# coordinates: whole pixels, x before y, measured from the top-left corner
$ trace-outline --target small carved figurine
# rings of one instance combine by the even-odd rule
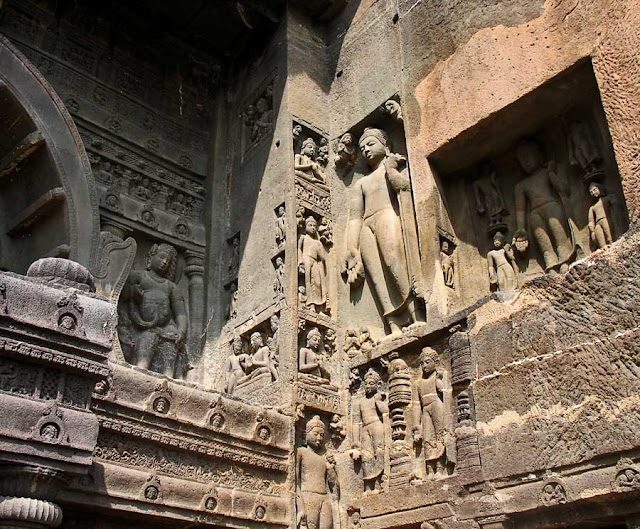
[[[505,207],[502,192],[497,181],[495,168],[490,163],[483,163],[479,172],[479,177],[473,182],[472,186],[474,194],[477,212],[481,215],[487,214],[489,219],[489,227],[490,233],[495,228],[500,229],[504,229],[503,216],[509,213]]]
[[[326,350],[331,354],[335,354],[336,350],[336,332],[332,329],[326,329],[324,337],[324,342]]]
[[[173,246],[166,244],[154,244],[147,255],[145,271],[133,270],[129,276],[120,298],[119,311],[120,323],[119,327],[121,340],[125,349],[129,349],[129,362],[143,368],[155,370],[171,377],[175,376],[176,361],[179,353],[183,351],[188,328],[188,319],[184,299],[179,288],[173,281],[177,264],[178,254]]]
[[[235,236],[231,243],[231,252],[228,269],[230,275],[235,276],[238,274],[240,262],[240,240],[239,236]]]
[[[280,206],[277,211],[276,225],[275,234],[276,245],[279,247],[285,243],[286,237],[286,215],[284,206]]]
[[[413,400],[415,425],[413,429],[413,436],[414,442],[422,445],[422,453],[426,462],[427,477],[432,479],[446,474],[448,439],[445,424],[444,392],[446,388],[445,375],[444,371],[437,368],[438,355],[436,351],[426,346],[420,354],[420,360],[423,376],[416,384]]]
[[[278,372],[276,366],[271,362],[272,357],[270,348],[264,344],[264,341],[261,333],[257,331],[252,333],[250,337],[251,355],[245,362],[246,372],[249,377],[255,377],[266,373],[270,373],[272,381],[278,380]]]
[[[243,342],[241,337],[238,336],[233,339],[231,355],[227,359],[224,369],[226,381],[225,389],[225,393],[229,394],[233,394],[237,385],[242,379],[246,377],[244,366],[249,357],[249,355],[244,352]]]
[[[443,240],[441,246],[440,259],[445,285],[453,289],[454,287],[454,262],[450,248],[449,241]]]
[[[300,154],[296,154],[294,158],[294,164],[295,174],[304,179],[314,182],[325,183],[325,177],[320,164],[316,161],[317,151],[317,146],[313,138],[308,137],[303,143]]]
[[[322,217],[318,230],[319,238],[322,243],[327,246],[331,245],[333,242],[332,230],[329,221],[326,217]]]
[[[384,469],[385,447],[384,414],[388,414],[388,405],[383,396],[378,393],[378,387],[381,381],[379,374],[371,368],[364,376],[364,386],[365,392],[364,396],[355,402],[353,410],[353,439],[351,455],[354,461],[361,460],[362,466],[365,492],[372,492],[380,489]]]
[[[330,492],[337,496],[339,495],[339,487],[334,458],[323,453],[323,446],[325,435],[325,425],[317,415],[308,421],[305,430],[305,436],[306,446],[297,449],[296,463],[297,477],[297,495],[296,499],[297,515],[296,520],[298,529],[304,527],[310,529],[333,529],[333,518]]]
[[[168,209],[173,212],[179,215],[184,215],[186,212],[186,197],[181,193],[177,193],[173,198],[168,205]]]
[[[509,292],[518,289],[518,276],[517,267],[514,253],[510,245],[505,243],[505,236],[499,231],[493,236],[494,249],[487,253],[487,257],[489,272],[489,277],[491,285],[495,285],[500,292]]]
[[[305,306],[313,311],[321,313],[326,309],[327,299],[326,276],[327,272],[326,267],[325,250],[323,245],[318,238],[317,229],[317,222],[313,216],[308,216],[305,222],[305,232],[300,238],[298,244],[298,253],[299,271],[304,277],[304,283],[307,298]]]
[[[320,145],[318,149],[317,162],[323,167],[327,166],[329,159],[329,144],[327,138],[322,137],[320,141]]]
[[[239,297],[237,285],[235,282],[230,285],[231,294],[228,311],[228,319],[231,320],[237,316],[237,310],[239,301]]]
[[[361,326],[360,330],[359,343],[360,350],[366,354],[370,353],[377,344],[377,343],[371,336],[369,328],[365,326]]]
[[[357,150],[352,133],[345,133],[340,139],[336,147],[336,155],[334,159],[334,162],[337,167],[351,167],[356,163],[357,157]]]
[[[306,306],[307,297],[306,294],[306,288],[302,285],[298,287],[298,304],[303,307]]]
[[[306,347],[302,347],[299,352],[299,372],[320,378],[330,380],[330,375],[323,366],[323,360],[324,354],[321,350],[322,338],[321,334],[317,327],[312,327],[307,334]]]
[[[305,210],[304,206],[298,206],[297,210],[296,211],[296,221],[297,229],[301,231],[304,227],[305,221]]]
[[[274,290],[277,295],[284,295],[284,282],[285,266],[283,258],[281,256],[277,256],[275,265],[276,267],[276,278],[274,282]]]
[[[595,203],[589,208],[588,217],[588,223],[591,239],[596,245],[599,250],[612,243],[613,239],[609,216],[612,209],[612,199],[606,195],[604,186],[600,183],[596,182],[592,182],[589,186],[589,192]]]
[[[343,349],[349,358],[355,357],[358,353],[360,349],[360,344],[356,329],[347,329],[345,335],[345,341]]]
[[[333,414],[329,427],[331,437],[334,443],[338,444],[344,439],[346,435],[346,431],[344,423],[343,417],[338,414]]]
[[[266,97],[262,97],[257,100],[255,107],[255,122],[254,120],[251,136],[251,142],[255,141],[265,134],[271,127],[273,119],[273,112]]]
[[[390,99],[385,102],[383,107],[386,113],[394,120],[402,122],[403,118],[401,107],[397,101],[393,99]]]

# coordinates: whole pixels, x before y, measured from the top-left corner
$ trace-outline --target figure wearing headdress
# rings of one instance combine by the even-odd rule
[[[316,161],[317,159],[318,148],[314,139],[310,137],[303,141],[300,154],[296,154],[294,158],[294,169],[296,175],[304,179],[314,182],[325,183],[325,177],[321,165]]]
[[[365,492],[379,491],[385,464],[385,440],[384,417],[388,412],[388,405],[383,396],[378,391],[378,387],[381,381],[379,374],[371,368],[367,372],[364,377],[364,396],[355,403],[353,409],[353,438],[351,455],[354,461],[361,460],[362,466]]]
[[[339,487],[334,458],[323,453],[323,444],[325,436],[325,425],[317,414],[307,422],[305,429],[305,440],[306,446],[298,448],[296,457],[297,485],[296,505],[297,509],[297,526],[309,529],[333,529],[333,519],[330,492],[339,496]]]
[[[414,420],[413,437],[415,442],[422,445],[422,454],[426,463],[427,478],[441,477],[447,473],[447,463],[452,466],[455,462],[455,449],[453,438],[450,434],[450,425],[446,423],[448,415],[446,411],[445,401],[449,396],[445,370],[437,369],[438,353],[433,349],[425,346],[420,355],[420,363],[423,374],[422,378],[417,381],[413,398]]]
[[[168,244],[153,244],[146,258],[146,270],[133,270],[129,276],[120,298],[119,309],[121,341],[129,362],[143,368],[160,372],[170,377],[174,377],[177,358],[179,353],[183,351],[188,328],[188,321],[185,303],[179,288],[173,281],[175,277],[178,256],[175,248]]]
[[[324,246],[318,237],[317,226],[317,220],[312,216],[308,216],[305,222],[305,233],[300,236],[298,244],[298,255],[299,271],[304,277],[304,283],[306,295],[306,299],[305,306],[312,310],[321,313],[326,310],[327,302],[327,295],[326,278],[327,274],[325,250]]]

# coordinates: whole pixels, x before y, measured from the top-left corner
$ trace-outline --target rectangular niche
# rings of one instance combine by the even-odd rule
[[[436,151],[429,157],[457,243],[456,260],[461,274],[456,273],[456,290],[459,284],[466,304],[494,290],[509,291],[517,289],[524,281],[548,273],[564,272],[570,264],[618,238],[628,229],[629,220],[611,140],[595,77],[590,61],[582,61],[530,93],[464,132]],[[606,196],[599,202],[590,193],[597,194],[596,187]],[[504,236],[505,252],[500,251],[499,232]],[[610,227],[611,239],[605,234],[604,215]],[[499,253],[489,261],[488,253],[497,248]],[[495,265],[490,279],[489,262]]]

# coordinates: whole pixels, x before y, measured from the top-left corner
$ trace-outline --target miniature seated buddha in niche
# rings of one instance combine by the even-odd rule
[[[322,168],[317,159],[318,148],[314,139],[309,137],[302,143],[301,152],[294,157],[294,169],[296,175],[306,180],[313,182],[324,183],[325,181],[325,176]]]

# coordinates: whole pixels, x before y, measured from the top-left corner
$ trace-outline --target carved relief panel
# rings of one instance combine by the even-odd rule
[[[584,65],[527,95],[512,109],[506,109],[475,133],[477,139],[472,145],[465,133],[450,146],[433,155],[430,160],[442,183],[448,216],[462,251],[457,253],[461,269],[465,272],[467,288],[476,289],[483,283],[485,291],[514,292],[527,280],[545,274],[565,273],[573,262],[610,244],[627,229],[628,220],[610,139],[592,71],[588,65]],[[474,247],[485,257],[482,264],[474,262],[468,245]],[[580,96],[568,100],[566,85],[575,86]],[[517,127],[505,127],[506,121],[519,123]],[[472,160],[471,166],[461,160]]]
[[[253,394],[258,390],[268,386],[279,379],[280,350],[279,327],[279,314],[276,313],[266,320],[248,330],[234,336],[229,346],[229,353],[223,369],[224,377],[224,393],[244,396]]]
[[[340,248],[342,277],[349,287],[352,302],[374,303],[386,335],[400,336],[404,327],[425,322],[425,293],[420,260],[417,227],[412,194],[410,168],[407,159],[403,124],[399,100],[395,98],[383,104],[362,122],[343,134],[334,142],[336,171],[345,187],[348,216],[345,227],[345,239]],[[371,301],[363,301],[362,288],[370,292]],[[368,306],[358,312],[369,312]]]
[[[419,345],[424,340],[416,340],[375,360],[358,365],[352,369],[349,406],[348,453],[353,463],[353,471],[362,481],[362,489],[356,495],[377,490],[381,492],[422,482],[445,478],[458,470],[458,435],[466,439],[474,432],[467,377],[452,378],[452,348],[456,347],[457,357],[468,354],[468,348],[461,347],[459,336],[454,345],[443,340],[432,346]],[[465,462],[473,451],[464,446]],[[469,431],[459,432],[460,427],[466,427]]]

